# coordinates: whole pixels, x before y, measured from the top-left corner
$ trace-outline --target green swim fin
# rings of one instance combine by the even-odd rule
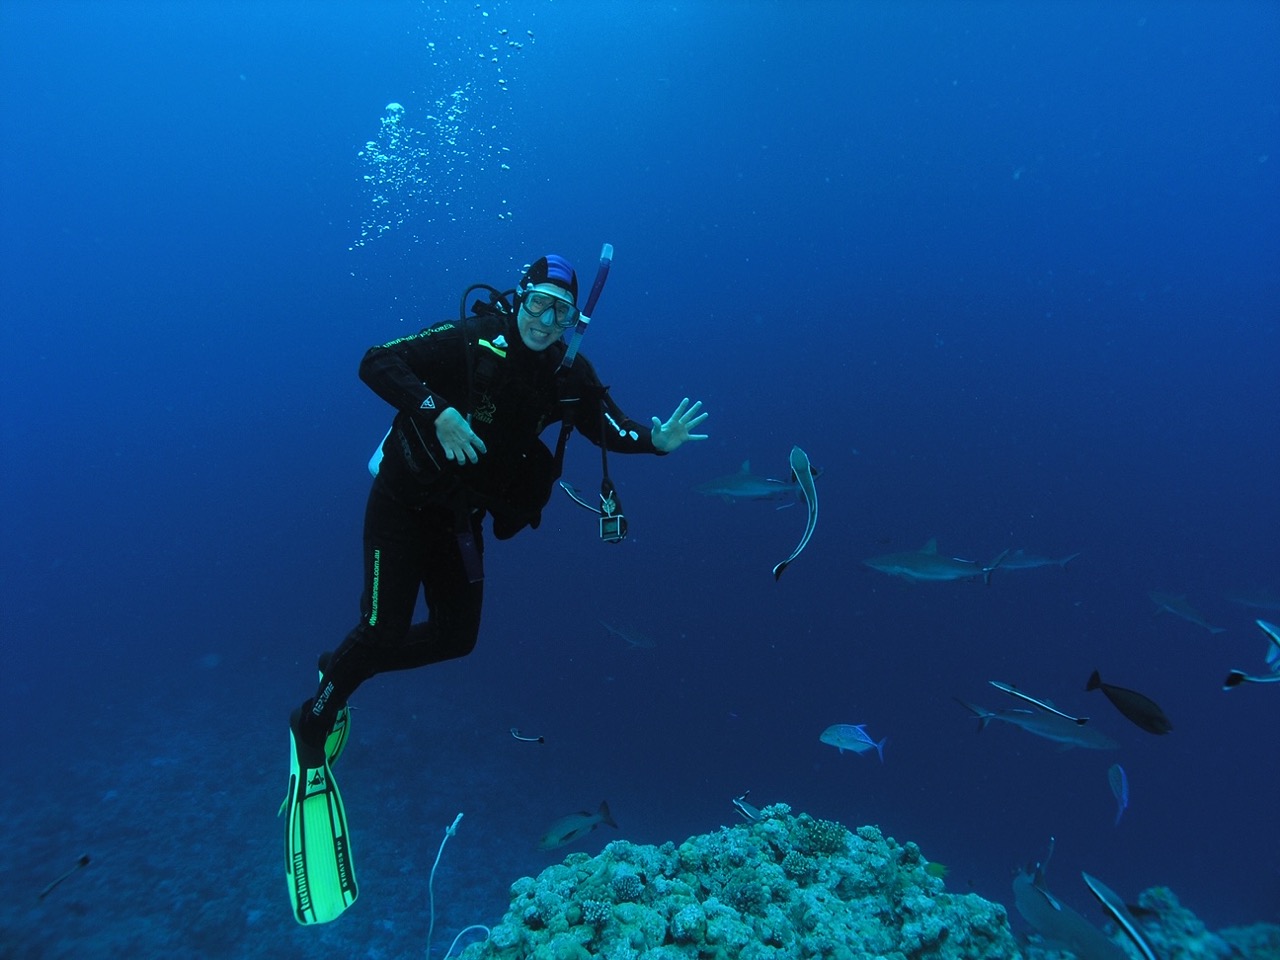
[[[328,922],[336,918],[357,899],[358,892],[352,860],[350,838],[342,800],[327,759],[316,750],[301,746],[301,757],[296,731],[298,710],[291,718],[290,743],[291,747],[289,792],[286,802],[286,876],[295,917],[303,925]]]
[[[350,706],[345,704],[337,713],[333,726],[326,739],[325,748],[326,758],[331,767],[335,763],[342,753],[349,738],[350,732]],[[278,811],[277,816],[283,814],[290,799],[286,796]]]
[[[331,765],[335,763],[342,753],[349,737],[349,706],[345,705],[337,712],[334,724],[326,740],[325,749],[327,762]]]
[[[334,764],[343,751],[349,737],[350,709],[349,704],[344,704],[338,711],[332,728],[326,740],[325,748],[327,759],[330,765]],[[332,654],[326,653],[321,655],[319,662],[319,682],[323,683],[325,673],[330,663]]]

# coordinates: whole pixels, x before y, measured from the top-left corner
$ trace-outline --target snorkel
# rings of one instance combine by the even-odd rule
[[[601,441],[602,477],[598,508],[592,504],[570,484],[560,479],[559,485],[572,500],[599,517],[599,534],[602,541],[608,543],[620,543],[627,535],[627,524],[616,489],[607,473],[607,449],[604,441],[604,412],[602,399],[601,404]],[[597,273],[585,305],[581,311],[558,369],[562,373],[572,366],[609,273],[613,254],[613,246],[606,242],[602,247]],[[561,459],[567,432],[562,432],[557,451],[557,460]]]
[[[607,280],[613,255],[613,246],[606,242],[602,247],[597,273],[585,305],[580,313],[572,334],[570,335],[566,352],[562,359],[559,370],[568,370],[573,364],[579,349],[581,341],[588,327],[597,302]]]

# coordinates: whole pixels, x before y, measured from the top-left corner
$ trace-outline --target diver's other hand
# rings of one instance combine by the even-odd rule
[[[702,401],[690,402],[688,397],[682,399],[671,417],[664,423],[657,417],[652,418],[652,431],[651,436],[654,447],[659,451],[664,453],[671,452],[689,440],[703,440],[708,438],[708,434],[697,434],[690,432],[702,423],[710,414],[700,412]]]
[[[435,421],[436,434],[449,460],[460,464],[464,462],[477,463],[480,454],[487,452],[486,445],[472,430],[464,417],[454,407],[448,407],[439,414]]]

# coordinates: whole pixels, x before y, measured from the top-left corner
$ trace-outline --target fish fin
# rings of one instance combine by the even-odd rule
[[[953,697],[957,702],[974,714],[978,722],[978,732],[980,733],[985,730],[990,721],[994,718],[993,714],[957,697]]]
[[[1091,691],[1099,688],[1102,684],[1099,671],[1095,669],[1087,682],[1085,689],[1087,691]]]
[[[612,817],[606,800],[602,800],[597,812],[600,817],[602,822],[617,829],[618,825]]]
[[[1231,670],[1228,674],[1223,683],[1223,689],[1227,690],[1239,685],[1247,679],[1246,674],[1241,671],[1235,670]]]

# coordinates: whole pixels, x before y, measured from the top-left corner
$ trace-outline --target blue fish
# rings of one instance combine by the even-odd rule
[[[846,750],[861,753],[874,748],[878,752],[881,762],[884,762],[884,746],[887,742],[888,736],[877,742],[867,733],[864,724],[836,724],[827,728],[819,737],[820,742],[835,746],[841,754]]]
[[[1121,765],[1117,763],[1109,767],[1108,776],[1109,783],[1118,807],[1115,819],[1115,825],[1118,826],[1122,816],[1129,804],[1129,786],[1127,776]]]

